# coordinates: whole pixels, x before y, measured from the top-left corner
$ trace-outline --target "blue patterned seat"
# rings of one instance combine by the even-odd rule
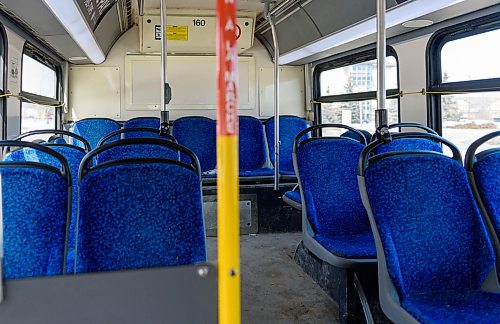
[[[129,120],[125,122],[123,127],[124,129],[133,128],[150,128],[155,129],[159,131],[160,127],[160,118],[154,117],[138,117]],[[152,137],[151,133],[147,132],[134,132],[130,133],[124,133],[123,136],[125,138],[131,138]],[[154,136],[157,137],[159,136]]]
[[[300,132],[304,130],[309,126],[306,120],[295,116],[279,116],[280,138],[280,150],[279,154],[280,158],[279,173],[282,175],[295,175],[293,164],[292,152],[293,150],[293,143],[296,135]],[[274,136],[275,136],[275,120],[273,116],[264,123],[270,160],[272,164],[275,165]],[[307,138],[310,137],[310,134],[306,134]]]
[[[70,207],[68,201],[72,184],[69,167],[63,156],[45,146],[27,142],[5,141],[0,143],[1,147],[10,146],[25,147],[16,151],[0,163],[0,173],[2,181],[3,241],[4,252],[3,267],[3,275],[5,279],[14,279],[44,276],[59,275],[64,274],[66,227],[69,217]],[[36,162],[30,158],[38,155],[42,157],[41,161]],[[24,161],[20,158],[25,152],[28,158]]]
[[[162,140],[141,138],[118,141],[100,147],[93,151],[84,159],[80,172],[80,188],[77,266],[77,272],[89,272],[106,271],[192,264],[206,260],[204,224],[202,206],[201,181],[198,161],[193,153],[178,144]],[[172,150],[178,150],[192,159],[190,164],[164,158],[116,160],[94,167],[88,167],[94,156],[119,145],[123,141],[135,141],[136,145],[161,145]]]
[[[265,140],[263,124],[256,118],[248,116],[239,116],[239,159],[240,177],[259,177],[274,176],[274,170],[268,166],[267,155],[268,157]]]
[[[488,232],[485,227],[468,183],[465,170],[462,166],[460,152],[452,144],[434,135],[423,135],[425,140],[439,141],[452,149],[454,158],[436,152],[422,151],[403,152],[379,155],[367,161],[371,151],[384,144],[380,141],[363,151],[360,161],[360,190],[371,219],[376,241],[379,263],[379,279],[381,306],[387,316],[394,322],[422,322],[426,323],[455,322],[500,322],[500,291],[498,283],[486,283],[487,287],[482,287],[487,277],[494,278],[495,256]]]
[[[347,137],[353,139],[357,141],[361,141],[360,136],[359,138],[359,133],[354,132],[349,130],[340,135],[342,136],[340,137]],[[357,131],[361,132],[365,139],[366,143],[370,143],[372,136],[373,135],[369,132],[365,130],[360,129]]]
[[[474,142],[470,147],[467,152],[465,161],[467,169],[473,176],[469,178],[473,187],[476,187],[479,195],[478,199],[478,203],[482,205],[495,231],[498,238],[500,238],[500,147],[491,148],[476,154],[477,149],[483,144],[493,139],[500,137],[500,130],[486,135]]]
[[[110,133],[120,129],[121,128],[120,124],[115,121],[111,119],[103,118],[88,118],[76,122],[73,127],[73,132],[76,134],[81,136],[87,140],[90,144],[92,149],[96,148],[100,140]],[[78,146],[83,147],[83,144],[78,140],[74,138],[73,144]],[[119,137],[115,138],[119,140]]]
[[[283,196],[282,197],[283,202],[296,209],[301,210],[302,206],[301,205],[302,201],[301,200],[300,191],[298,188],[293,190],[285,192]]]
[[[336,137],[312,138],[302,141],[297,138],[303,133],[297,135],[294,160],[298,172],[300,187],[303,194],[302,208],[304,220],[303,231],[303,240],[306,247],[320,258],[338,267],[349,267],[358,262],[373,262],[376,256],[375,247],[367,215],[363,207],[359,194],[356,171],[359,154],[365,146],[358,141],[348,138]],[[331,127],[348,128],[341,125],[319,125],[308,128],[309,132],[322,128]]]
[[[401,138],[399,139],[393,139],[386,145],[378,147],[374,154],[381,154],[389,152],[408,151],[432,151],[442,153],[442,149],[439,144],[433,141],[428,139],[412,138]]]
[[[69,166],[73,185],[72,200],[72,210],[70,226],[68,237],[68,272],[72,272],[73,268],[77,212],[78,204],[78,173],[80,164],[90,148],[90,144],[83,138],[70,132],[59,130],[39,130],[22,134],[15,139],[20,140],[28,137],[39,134],[55,133],[59,135],[63,135],[80,141],[86,149],[74,145],[66,144],[66,141],[61,137],[55,137],[53,143],[46,143],[44,145],[61,154],[66,160]],[[60,162],[49,154],[36,150],[26,148],[21,150],[15,151],[6,157],[6,160],[21,162],[25,161],[38,162],[50,165],[60,169]],[[62,140],[57,143],[58,139]]]
[[[178,143],[186,147],[195,153],[199,160],[202,172],[210,177],[215,177],[216,159],[216,122],[211,119],[203,117],[184,117],[174,121],[172,128],[172,134]],[[181,160],[185,162],[190,160],[187,156],[181,156]]]
[[[440,144],[436,142],[431,139],[418,137],[419,134],[426,134],[424,133],[413,133],[417,137],[409,137],[397,138],[397,140],[391,141],[385,145],[379,147],[373,152],[376,154],[381,154],[389,152],[410,151],[431,151],[441,153],[443,152]],[[424,131],[428,134],[437,135],[437,133],[432,129],[424,125],[416,123],[399,123],[397,124],[393,124],[388,127],[389,129],[414,128],[420,129]],[[376,133],[372,137],[372,141],[376,139]],[[394,135],[399,133],[390,133]]]
[[[104,151],[97,156],[97,164],[101,164],[107,162],[120,159],[143,158],[166,158],[168,159],[179,160],[179,152],[168,147],[152,144],[134,144],[134,139],[126,139],[112,142],[118,146],[114,146]],[[158,140],[163,141],[163,138]]]

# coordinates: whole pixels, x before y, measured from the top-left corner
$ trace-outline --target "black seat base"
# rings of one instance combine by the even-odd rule
[[[286,206],[282,206],[281,200],[275,196],[273,184],[240,184],[240,201],[245,204],[250,203],[252,216],[245,217],[245,215],[241,215],[240,221],[249,218],[251,222],[244,222],[240,224],[240,234],[266,233],[300,232],[302,228],[301,212],[293,208]],[[205,202],[216,202],[216,186],[203,186],[203,194]],[[294,188],[295,184],[280,184],[280,197],[286,192]],[[216,236],[216,225],[209,221],[210,229],[206,231],[209,236]],[[217,215],[210,215],[213,220]],[[244,210],[248,209],[244,206]]]
[[[302,269],[306,273],[339,305],[339,319],[340,323],[357,323],[366,322],[358,291],[355,286],[355,275],[359,281],[369,306],[371,314],[375,323],[391,323],[383,313],[378,300],[378,289],[377,264],[368,264],[361,269],[354,270],[336,267],[328,263],[321,260],[308,250],[302,242],[300,242],[295,253],[294,260]]]

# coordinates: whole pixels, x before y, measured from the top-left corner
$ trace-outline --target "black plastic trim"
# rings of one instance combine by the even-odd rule
[[[150,158],[122,159],[110,161],[109,162],[120,164],[121,162],[134,163],[151,163],[156,161],[172,163],[169,161],[175,161],[176,164],[182,165],[192,169],[199,177],[201,180],[201,170],[198,159],[192,151],[182,145],[173,142],[155,138],[131,138],[129,139],[125,139],[117,140],[107,144],[105,144],[96,148],[87,154],[83,159],[80,165],[79,176],[80,181],[88,173],[101,165],[110,165],[106,163],[99,164],[98,166],[89,166],[95,157],[99,154],[107,150],[117,147],[131,145],[154,145],[161,146],[176,150],[188,156],[191,160],[191,165],[183,162],[170,159]]]
[[[479,147],[488,141],[496,137],[500,137],[500,131],[495,131],[484,136],[473,142],[469,147],[466,153],[465,158],[465,167],[467,171],[472,172],[474,167],[475,162],[477,161],[477,157],[476,152]],[[481,157],[482,159],[488,155],[492,154],[497,153],[500,148],[494,148],[494,149],[479,153],[479,154],[483,153]]]
[[[15,138],[14,140],[21,140],[26,137],[41,134],[57,134],[64,135],[70,137],[75,138],[83,143],[85,147],[84,151],[88,153],[91,149],[91,147],[88,141],[84,138],[83,137],[72,132],[61,130],[34,130],[36,131],[32,131],[24,133]],[[77,147],[79,146],[77,146],[69,144],[67,144],[68,146]]]
[[[143,132],[148,132],[160,135],[165,137],[166,140],[169,140],[175,143],[177,143],[176,139],[171,135],[166,133],[162,133],[160,129],[149,128],[143,127],[138,127],[134,128],[123,128],[113,132],[107,135],[99,141],[97,147],[104,145],[108,140],[118,135],[120,135],[124,133]]]
[[[431,140],[445,145],[451,149],[453,155],[453,159],[462,165],[463,165],[462,158],[461,154],[459,150],[454,144],[447,140],[439,136],[434,134],[424,133],[412,133],[408,132],[406,133],[397,133],[392,135],[392,139],[395,140],[403,138],[419,138]],[[358,166],[358,175],[364,177],[366,169],[369,164],[369,158],[377,147],[381,146],[387,142],[382,139],[379,139],[366,146],[360,155]],[[427,154],[431,153],[440,155],[445,156],[444,154],[436,152],[426,151],[407,151],[403,152],[390,152],[378,155],[384,157],[398,155],[413,155],[418,153]]]

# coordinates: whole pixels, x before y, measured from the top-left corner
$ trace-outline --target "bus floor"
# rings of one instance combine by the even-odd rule
[[[338,323],[338,306],[293,260],[295,250],[301,239],[301,233],[282,233],[274,234],[243,235],[240,240],[241,254],[242,323]],[[216,238],[210,236],[207,240],[208,260],[216,260]]]

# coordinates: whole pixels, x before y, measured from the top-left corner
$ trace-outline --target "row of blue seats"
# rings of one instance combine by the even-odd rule
[[[263,123],[256,118],[242,115],[239,119],[239,164],[241,177],[270,177],[274,175],[274,118],[270,118]],[[184,117],[173,121],[170,131],[178,143],[188,148],[195,153],[199,160],[204,177],[216,177],[216,121],[205,117]],[[292,155],[293,140],[298,133],[310,126],[304,119],[294,116],[280,116],[280,174],[285,177],[294,175]],[[92,149],[98,146],[99,142],[106,136],[120,129],[121,125],[114,120],[102,118],[91,118],[78,121],[73,125],[73,132],[85,138],[89,143]],[[129,120],[123,124],[124,129],[142,127],[160,129],[160,118],[140,117]],[[144,135],[137,133],[124,134],[124,138],[139,137]],[[78,141],[74,142],[78,145],[83,145]]]
[[[197,158],[190,150],[170,140],[151,138],[134,138],[114,141],[88,152],[76,146],[59,142],[42,145],[29,142],[17,141],[0,142],[0,146],[21,147],[10,153],[0,164],[0,172],[2,180],[4,237],[4,279],[10,279],[61,274],[67,272],[90,272],[188,264],[206,260],[204,223],[202,208],[201,174]],[[62,131],[45,130],[38,133],[52,133],[73,137],[89,147],[85,139],[74,134]],[[172,150],[191,159],[184,163],[171,155]],[[155,157],[148,156],[147,151],[156,146]],[[141,152],[142,155],[132,155],[122,152]],[[103,156],[107,156],[108,160],[95,163]],[[32,135],[38,132],[30,132],[20,138]],[[159,154],[162,150],[169,153],[163,156]]]
[[[442,149],[439,143],[429,140],[416,137],[417,138],[407,138],[400,140],[388,142],[387,144],[376,149],[375,153],[378,154],[395,151],[424,150],[434,151],[442,153]],[[354,130],[347,129],[339,136],[356,140],[365,145],[378,139],[377,137],[364,130]],[[301,211],[301,196],[298,186],[290,191],[285,192],[282,198],[285,203]],[[395,124],[389,125],[388,130],[393,134],[395,134],[394,130],[405,128],[419,129],[421,131],[431,134],[437,135],[437,132],[426,126],[414,123],[399,123]],[[356,131],[360,132],[363,136],[361,139],[360,136]],[[310,132],[306,132],[306,136],[310,134]]]
[[[302,140],[304,134],[328,127],[346,128],[361,137],[361,132],[341,125],[318,125],[297,134],[294,147],[294,163],[299,182],[303,208],[303,241],[305,246],[320,259],[340,268],[355,269],[378,262],[379,276],[379,298],[384,313],[394,322],[498,322],[500,318],[500,286],[498,282],[500,214],[500,147],[476,154],[477,148],[487,140],[500,136],[500,131],[478,140],[472,145],[466,157],[466,171],[459,151],[453,144],[434,134],[412,133],[393,134],[392,141],[376,140],[368,145],[347,137],[314,137]],[[453,158],[442,154],[441,144],[453,151]],[[412,141],[417,140],[421,143],[415,146],[406,145]]]

